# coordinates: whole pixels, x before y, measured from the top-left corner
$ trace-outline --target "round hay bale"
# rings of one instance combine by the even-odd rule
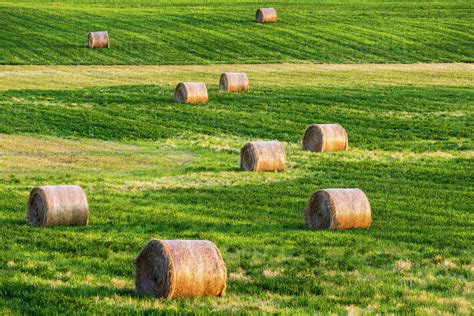
[[[241,158],[240,163],[240,169],[244,171],[269,171],[284,170],[286,167],[286,159],[284,147],[279,141],[255,141],[253,142],[248,142],[242,147],[240,155]]]
[[[223,73],[220,78],[220,83],[219,85],[220,91],[227,92],[244,92],[249,90],[249,83],[247,75],[244,73]]]
[[[135,289],[140,294],[171,299],[176,297],[221,296],[225,295],[227,275],[224,261],[216,245],[210,241],[204,240],[163,240],[152,239],[144,247],[135,260]]]
[[[371,209],[370,204],[364,192],[359,189],[325,189],[313,193],[305,210],[305,226],[310,229],[337,229],[360,228],[368,228],[371,224]]]
[[[88,35],[88,47],[91,48],[109,48],[110,46],[109,38],[108,33],[107,31],[103,31],[99,32],[89,32]]]
[[[261,8],[256,11],[256,22],[261,23],[267,23],[276,22],[277,20],[277,13],[276,9],[272,8]]]
[[[312,124],[306,128],[303,138],[303,150],[315,152],[321,152],[342,151],[347,150],[348,146],[348,138],[347,134],[345,130],[341,125],[337,124]]]
[[[74,185],[66,185],[62,186],[43,186],[34,188],[30,193],[29,199],[27,203],[27,224],[34,226],[76,225],[87,225],[88,221],[88,203],[86,195],[84,191],[80,186]]]
[[[177,85],[175,92],[175,101],[182,103],[208,103],[208,95],[207,88],[205,83],[193,82],[182,82]]]

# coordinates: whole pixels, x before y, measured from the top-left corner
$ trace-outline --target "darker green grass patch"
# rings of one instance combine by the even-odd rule
[[[82,137],[112,140],[130,140],[137,139],[154,140],[177,136],[185,132],[213,135],[226,135],[246,138],[277,139],[288,142],[299,142],[306,126],[312,123],[341,123],[350,135],[350,146],[371,149],[426,151],[449,150],[471,150],[470,141],[473,94],[470,88],[425,88],[393,87],[368,89],[314,88],[269,88],[241,95],[226,95],[210,90],[210,100],[208,104],[191,105],[174,103],[172,89],[155,86],[126,86],[118,87],[55,91],[51,90],[42,91],[18,90],[0,92],[0,117],[4,123],[0,127],[2,133],[30,133],[68,137]]]

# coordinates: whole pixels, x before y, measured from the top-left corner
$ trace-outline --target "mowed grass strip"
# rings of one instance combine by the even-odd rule
[[[0,90],[16,90],[21,89],[48,90],[81,88],[103,86],[157,85],[173,87],[180,81],[201,81],[207,83],[209,90],[216,90],[221,73],[239,71],[244,72],[248,75],[250,82],[250,90],[266,86],[275,87],[353,87],[396,86],[437,86],[472,87],[473,79],[474,65],[465,63],[431,64],[418,64],[274,64],[252,65],[245,64],[231,65],[164,65],[130,66],[126,65],[116,66],[55,66],[7,65],[0,66]]]
[[[173,100],[174,78],[156,68],[143,70],[158,74],[156,79],[135,78],[129,86],[125,77],[106,75],[92,88],[85,71],[78,68],[78,77],[70,76],[70,68],[59,68],[61,82],[33,79],[46,77],[58,68],[17,70],[23,79],[11,79],[0,95],[0,221],[2,225],[0,249],[0,310],[4,313],[98,313],[177,312],[185,313],[272,312],[312,314],[316,312],[469,313],[472,309],[473,258],[472,253],[473,147],[473,84],[468,77],[469,69],[427,71],[422,64],[408,73],[386,66],[384,71],[358,69],[332,70],[281,70],[280,79],[250,71],[251,91],[244,94],[219,94],[217,84],[221,68],[202,68],[194,78],[209,82],[210,103],[202,105],[177,104]],[[223,299],[206,298],[166,301],[137,296],[133,289],[133,259],[151,237],[166,239],[211,239],[222,252],[229,271],[228,295]],[[303,210],[312,191],[333,187],[359,187],[366,193],[373,207],[373,227],[368,230],[332,231],[308,231],[303,229]],[[90,207],[90,226],[84,227],[31,228],[25,224],[25,203],[31,187],[46,184],[79,184],[87,191]],[[239,148],[252,139],[280,139],[287,150],[288,170],[276,173],[244,173],[239,171]],[[350,151],[320,155],[301,151],[300,142],[305,126],[312,123],[341,123],[349,134]],[[177,68],[179,75],[187,76],[190,70]],[[340,77],[354,78],[343,82],[338,86]],[[111,74],[120,73],[120,69],[111,68]],[[1,76],[10,76],[10,67]],[[22,89],[22,82],[33,85]]]
[[[178,64],[311,62],[326,63],[402,63],[427,62],[473,62],[472,4],[468,1],[404,2],[370,1],[319,1],[302,0],[297,2],[278,1],[270,3],[278,10],[279,22],[268,25],[255,23],[255,12],[258,7],[271,5],[266,2],[253,2],[224,0],[216,2],[192,1],[138,1],[128,0],[119,2],[101,1],[74,1],[52,2],[44,1],[5,1],[0,4],[0,64]],[[111,49],[86,49],[88,31],[109,31],[111,43]]]

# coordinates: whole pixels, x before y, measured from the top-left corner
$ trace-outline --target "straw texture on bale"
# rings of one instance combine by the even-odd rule
[[[272,8],[261,8],[256,11],[256,21],[259,23],[267,23],[276,22],[277,20],[277,14],[276,9]]]
[[[135,264],[135,283],[136,291],[140,294],[171,299],[176,297],[221,296],[225,295],[227,276],[225,264],[221,255],[215,244],[206,240],[163,240],[152,239],[144,247],[136,259]]]
[[[208,95],[207,88],[205,83],[192,82],[182,82],[177,85],[175,92],[175,101],[182,103],[208,103]]]
[[[109,48],[110,46],[109,38],[107,30],[102,32],[92,32],[88,33],[88,47],[91,48]]]
[[[249,83],[247,75],[244,73],[223,73],[220,78],[220,83],[219,85],[220,91],[227,92],[244,92],[249,90]]]
[[[75,225],[87,225],[88,221],[88,203],[86,195],[84,191],[80,186],[74,185],[66,185],[62,186],[43,186],[34,188],[30,193],[29,199],[27,205],[27,224],[35,226]]]
[[[364,192],[359,189],[325,189],[313,193],[305,210],[305,226],[310,229],[337,229],[360,228],[368,228],[371,224],[371,209],[370,204]]]
[[[269,171],[284,170],[286,167],[286,158],[283,145],[277,141],[257,141],[253,142],[248,142],[242,147],[240,155],[241,160],[240,163],[240,169],[244,171]]]
[[[303,150],[315,152],[321,152],[342,151],[347,150],[348,146],[348,138],[347,134],[342,126],[338,124],[314,124],[307,127],[304,134],[303,141]]]

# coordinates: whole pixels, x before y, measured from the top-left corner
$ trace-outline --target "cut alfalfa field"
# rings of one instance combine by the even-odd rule
[[[249,1],[223,0],[213,1],[191,0],[172,1],[162,0],[130,0],[118,1],[92,0],[70,1],[25,1],[9,0],[0,2],[0,64],[192,64],[237,63],[312,62],[323,63],[397,63],[436,62],[474,62],[474,53],[472,48],[474,19],[472,1],[366,1],[362,0],[340,1],[319,1],[309,0],[287,1]],[[109,31],[110,49],[88,49],[88,32]],[[261,24],[254,21],[257,8],[272,6],[278,10],[278,23]]]
[[[343,313],[347,312],[404,313],[472,313],[474,263],[472,249],[474,216],[472,212],[473,190],[473,66],[464,64],[418,65],[251,65],[175,66],[0,66],[0,238],[0,313],[54,314],[59,313],[107,313],[174,312],[189,313],[230,312]],[[134,290],[134,259],[149,239],[208,239],[217,244],[228,269],[227,295],[222,298],[177,299],[169,301],[140,296]],[[361,188],[372,205],[372,228],[337,231],[312,231],[304,229],[304,210],[312,192],[327,188]],[[88,194],[89,226],[34,228],[26,225],[26,202],[32,187],[49,184],[80,184]],[[287,170],[279,172],[259,173],[239,171],[239,150],[247,141],[278,139],[286,148]],[[349,150],[333,153],[312,153],[300,149],[305,128],[312,123],[340,123],[349,135]],[[172,100],[176,83],[187,80],[206,82],[209,94],[208,104],[180,104]],[[245,71],[252,87],[248,93],[230,94],[219,92],[219,75],[228,71]]]

